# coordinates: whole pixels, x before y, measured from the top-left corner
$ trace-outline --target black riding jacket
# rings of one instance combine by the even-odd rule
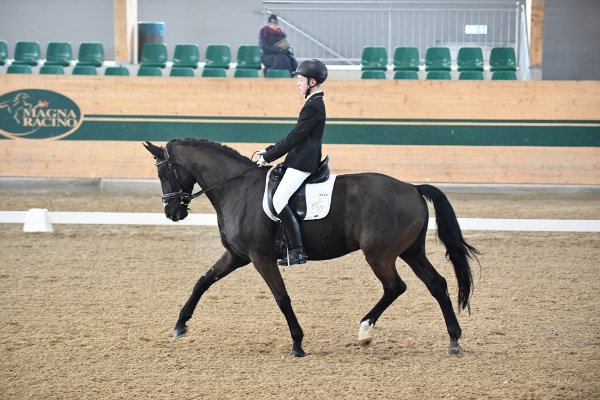
[[[262,157],[268,162],[272,162],[287,153],[287,157],[282,165],[312,174],[317,168],[322,156],[322,139],[324,131],[326,116],[325,105],[323,99],[324,94],[320,92],[309,97],[300,112],[298,121],[290,133],[284,138],[275,144],[268,147],[266,152]]]

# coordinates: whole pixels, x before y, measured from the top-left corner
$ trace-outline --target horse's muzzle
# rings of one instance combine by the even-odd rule
[[[185,219],[188,215],[188,210],[186,206],[180,204],[176,204],[172,206],[168,204],[166,204],[164,209],[166,217],[175,222]]]

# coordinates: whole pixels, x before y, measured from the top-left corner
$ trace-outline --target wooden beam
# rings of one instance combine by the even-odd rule
[[[138,34],[137,31],[137,0],[114,0],[114,25],[115,47],[115,61],[134,63],[136,62]]]
[[[536,68],[541,67],[542,65],[543,30],[544,24],[544,0],[532,0],[531,9],[531,19],[530,52],[530,66]]]

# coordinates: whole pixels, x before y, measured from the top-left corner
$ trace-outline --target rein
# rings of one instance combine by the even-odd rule
[[[166,145],[164,148],[165,159],[163,161],[155,163],[157,167],[162,164],[166,163],[167,165],[172,183],[174,183],[173,187],[175,191],[163,195],[162,198],[163,203],[171,199],[179,199],[180,204],[187,206],[192,200],[217,188],[230,182],[258,166],[255,164],[230,178],[222,182],[216,184],[206,189],[203,189],[193,194],[183,191],[176,171],[174,167],[174,163],[171,161]]]
[[[200,196],[229,182],[237,178],[251,170],[258,167],[258,165],[253,165],[230,178],[224,181],[214,185],[213,186],[206,189],[201,190],[198,192],[191,195],[191,200]]]

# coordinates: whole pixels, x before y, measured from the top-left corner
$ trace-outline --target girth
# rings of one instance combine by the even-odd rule
[[[327,155],[319,164],[318,168],[311,174],[291,197],[288,203],[293,210],[297,213],[299,219],[302,220],[305,218],[307,210],[305,192],[306,184],[315,183],[321,183],[327,181],[330,175],[330,172],[328,164],[329,157]],[[278,164],[270,173],[268,184],[268,193],[267,191],[269,208],[273,215],[277,215],[277,214],[273,206],[273,196],[282,179],[286,169],[282,164]]]

